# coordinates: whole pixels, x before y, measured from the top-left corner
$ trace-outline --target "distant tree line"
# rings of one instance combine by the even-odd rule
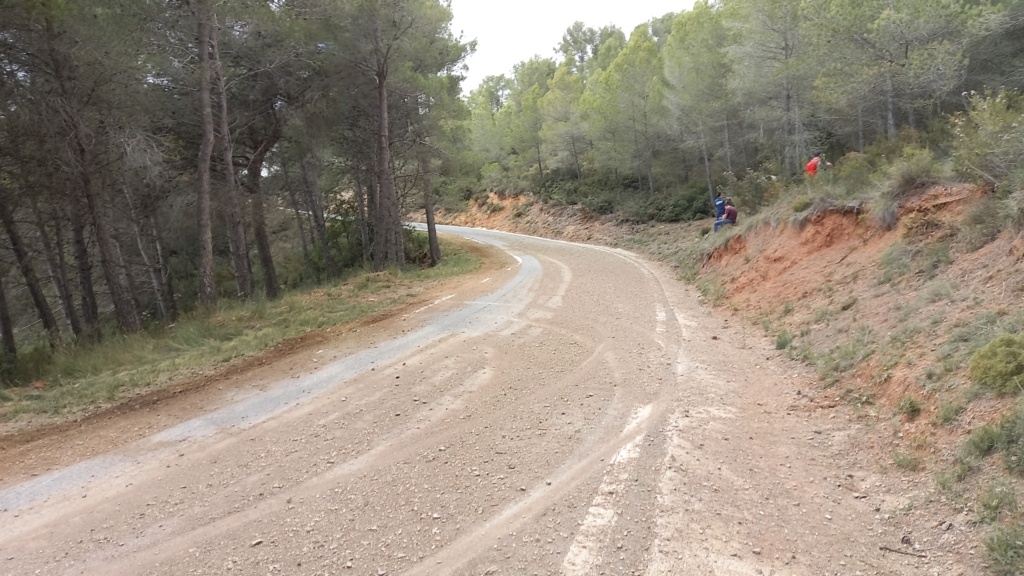
[[[447,3],[429,0],[0,0],[0,368],[12,363],[20,346],[41,336],[51,346],[141,330],[148,321],[172,322],[182,312],[223,299],[277,298],[284,286],[339,277],[346,268],[367,265],[379,270],[407,263],[402,211],[421,206],[452,159],[455,132],[447,125],[466,111],[459,97],[462,62],[472,47],[451,35]],[[289,218],[298,234],[290,244],[275,241],[274,226]]]
[[[557,49],[558,58],[535,58],[516,65],[510,75],[487,77],[469,96],[473,165],[483,166],[477,176],[484,189],[508,194],[527,191],[549,200],[583,205],[599,212],[618,211],[637,219],[682,219],[708,215],[709,198],[717,188],[749,177],[783,179],[794,177],[815,150],[832,157],[899,142],[906,134],[947,154],[951,138],[949,116],[970,108],[972,90],[1020,91],[1024,86],[1024,3],[1019,0],[871,0],[859,3],[840,0],[701,0],[689,11],[657,17],[627,34],[614,27],[591,29],[578,22],[567,29]],[[468,199],[474,186],[465,186],[460,192]]]

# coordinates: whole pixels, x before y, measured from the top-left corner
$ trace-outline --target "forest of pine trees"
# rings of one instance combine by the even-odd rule
[[[965,170],[991,183],[1022,181],[1017,151],[994,150],[992,134],[1022,142],[1018,92],[1024,88],[1024,0],[703,0],[681,13],[658,16],[632,31],[570,24],[551,59],[535,57],[474,87],[462,86],[465,60],[476,42],[453,35],[448,1],[430,0],[0,0],[0,367],[11,364],[24,346],[58,346],[136,332],[226,299],[278,298],[284,290],[336,279],[348,268],[388,269],[441,258],[434,241],[425,256],[408,253],[404,216],[435,204],[452,207],[485,192],[521,193],[639,220],[705,218],[712,194],[723,186],[795,178],[813,150],[837,159],[851,153],[899,154],[906,143],[959,159]],[[298,231],[291,243],[277,241],[280,226]]]

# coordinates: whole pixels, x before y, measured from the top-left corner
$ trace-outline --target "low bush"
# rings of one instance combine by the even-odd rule
[[[917,418],[920,414],[922,410],[920,402],[911,396],[905,396],[897,406],[896,411],[897,414],[904,416],[911,420]]]
[[[1020,476],[1024,476],[1024,402],[1022,402],[1006,417],[1001,421],[1002,441],[1000,446],[1003,452],[1004,464],[1007,470]]]
[[[973,252],[978,250],[996,239],[1008,220],[1012,220],[1012,210],[1002,210],[997,200],[990,195],[983,198],[969,209],[962,222],[956,241],[957,247],[966,252]]]
[[[976,522],[980,524],[990,524],[996,521],[1004,514],[1011,514],[1017,511],[1018,505],[1013,485],[1004,481],[992,484],[981,494]]]
[[[898,452],[893,455],[893,462],[898,468],[909,471],[914,471],[919,470],[922,466],[922,460],[915,455],[903,452]]]
[[[1024,161],[1024,97],[1021,93],[1003,90],[997,94],[972,92],[969,109],[953,117],[954,144],[952,154],[955,169],[961,174],[973,179],[982,179],[1000,188],[1014,189],[1014,181],[1019,179]]]
[[[914,191],[943,180],[949,177],[948,171],[944,165],[936,159],[930,150],[914,147],[904,149],[901,157],[894,162],[887,172],[888,192],[892,198],[897,201],[901,200]]]
[[[992,562],[991,571],[998,576],[1021,576],[1021,566],[1024,566],[1024,523],[1019,521],[998,527],[989,533],[985,538],[985,544],[989,557]]]
[[[957,402],[945,403],[939,406],[936,413],[936,419],[942,426],[947,426],[955,422],[963,412],[965,410],[965,406],[961,403]]]
[[[992,424],[986,424],[972,431],[961,448],[961,453],[964,458],[968,460],[973,460],[983,458],[997,451],[1003,441],[1003,433],[1000,426]]]
[[[959,457],[968,462],[976,461],[994,453],[1001,453],[1003,457],[1003,463],[1008,472],[1024,477],[1024,400],[1008,414],[997,423],[987,424],[978,428],[971,433],[960,449]]]
[[[789,347],[793,340],[793,336],[791,335],[789,331],[784,329],[778,334],[776,338],[776,342],[775,346],[777,350],[783,350]]]
[[[977,351],[971,358],[969,362],[969,371],[971,379],[977,384],[1001,395],[1017,394],[1024,390],[1024,335],[1004,334],[997,337]]]

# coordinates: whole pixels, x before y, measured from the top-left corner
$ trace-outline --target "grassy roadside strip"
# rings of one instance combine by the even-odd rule
[[[34,416],[47,420],[78,417],[117,403],[138,394],[213,373],[230,365],[318,331],[353,323],[400,308],[407,303],[425,286],[467,274],[480,268],[482,261],[471,249],[455,241],[442,241],[443,262],[435,268],[374,273],[361,272],[337,283],[287,293],[279,300],[254,299],[248,302],[222,302],[212,310],[198,311],[184,316],[171,326],[154,325],[140,334],[106,340],[98,344],[77,346],[40,356],[37,370],[41,377],[33,385],[17,388],[0,388],[0,423],[15,423],[21,419]]]

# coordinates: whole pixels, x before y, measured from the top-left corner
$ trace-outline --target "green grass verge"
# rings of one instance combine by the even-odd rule
[[[0,389],[0,421],[11,421],[25,414],[63,415],[80,413],[115,402],[135,392],[189,379],[237,359],[252,356],[290,340],[318,330],[353,322],[404,305],[416,292],[417,285],[453,278],[477,270],[482,262],[457,244],[443,243],[445,257],[439,267],[401,272],[360,273],[340,283],[321,286],[311,291],[292,292],[275,301],[257,300],[245,302],[222,301],[213,309],[188,314],[171,326],[154,326],[138,334],[107,339],[97,344],[75,346],[47,355],[38,387]]]

